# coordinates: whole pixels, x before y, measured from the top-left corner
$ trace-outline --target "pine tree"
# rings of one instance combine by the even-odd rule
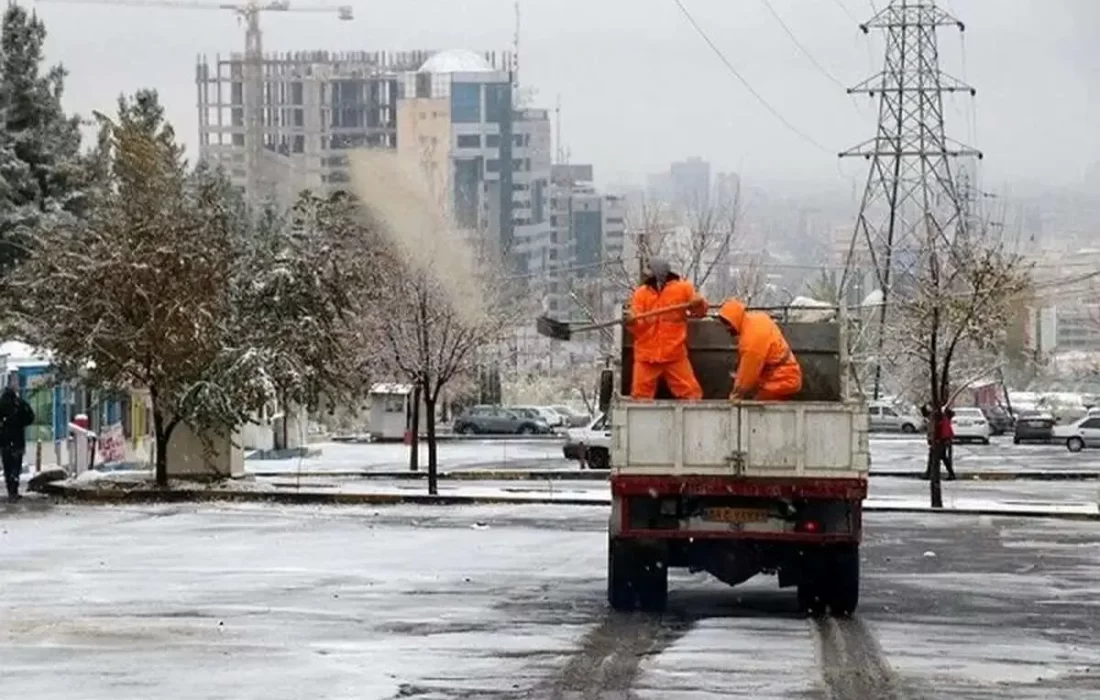
[[[79,120],[65,114],[61,100],[66,71],[59,65],[42,72],[45,27],[41,20],[21,6],[11,2],[4,12],[0,29],[0,274],[6,274],[12,265],[25,257],[35,229],[43,218],[63,212],[80,213],[86,206],[87,170],[80,154]]]

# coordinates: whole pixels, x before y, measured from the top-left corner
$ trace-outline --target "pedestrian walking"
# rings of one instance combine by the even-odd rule
[[[927,440],[932,454],[922,478],[926,480],[931,478],[931,469],[935,468],[937,462],[942,465],[947,475],[947,480],[957,480],[953,467],[953,452],[954,432],[952,422],[955,413],[949,406],[941,410],[939,419],[935,420],[929,403],[921,406],[921,414],[928,421]]]
[[[21,398],[11,386],[6,386],[0,394],[0,461],[3,467],[4,476],[9,502],[16,502],[20,497],[18,492],[26,445],[26,428],[34,423],[35,415],[29,404]]]

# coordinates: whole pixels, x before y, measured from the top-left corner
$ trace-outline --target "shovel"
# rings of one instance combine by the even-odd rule
[[[539,334],[552,339],[566,341],[571,340],[573,334],[594,331],[626,323],[629,319],[623,318],[591,324],[577,326],[573,326],[568,322],[556,320],[545,316],[541,316],[536,319],[536,329]],[[689,302],[653,310],[634,316],[629,322],[641,320],[668,312],[688,309],[693,304]]]

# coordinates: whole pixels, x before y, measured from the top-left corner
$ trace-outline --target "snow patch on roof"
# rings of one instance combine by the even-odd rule
[[[31,366],[43,366],[49,364],[50,358],[48,353],[39,352],[29,345],[19,341],[7,341],[0,344],[0,361],[10,367]]]
[[[406,395],[411,393],[413,388],[411,384],[387,383],[377,383],[371,386],[370,394],[397,395]]]
[[[435,54],[420,67],[418,72],[425,73],[456,73],[479,72],[493,72],[493,68],[485,59],[472,51],[461,49],[443,51]]]

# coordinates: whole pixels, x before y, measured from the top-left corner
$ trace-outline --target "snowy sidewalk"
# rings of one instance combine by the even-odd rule
[[[63,498],[98,503],[223,500],[315,504],[376,504],[415,503],[441,505],[462,504],[504,504],[610,505],[610,496],[607,482],[541,482],[520,484],[505,482],[440,482],[438,496],[429,496],[423,482],[392,482],[284,477],[272,479],[250,479],[205,485],[182,482],[165,492],[151,486],[149,473],[101,474],[90,473],[78,480],[50,485],[46,493]],[[876,488],[872,481],[872,494],[864,503],[864,510],[871,512],[939,512],[975,515],[1005,515],[1100,520],[1100,512],[1095,497],[1082,493],[1079,500],[1062,498],[1052,499],[1016,498],[1009,492],[995,498],[960,495],[953,489],[959,482],[944,488],[944,508],[937,511],[930,508],[927,495],[918,491],[899,493],[894,489],[892,494],[874,495]]]

